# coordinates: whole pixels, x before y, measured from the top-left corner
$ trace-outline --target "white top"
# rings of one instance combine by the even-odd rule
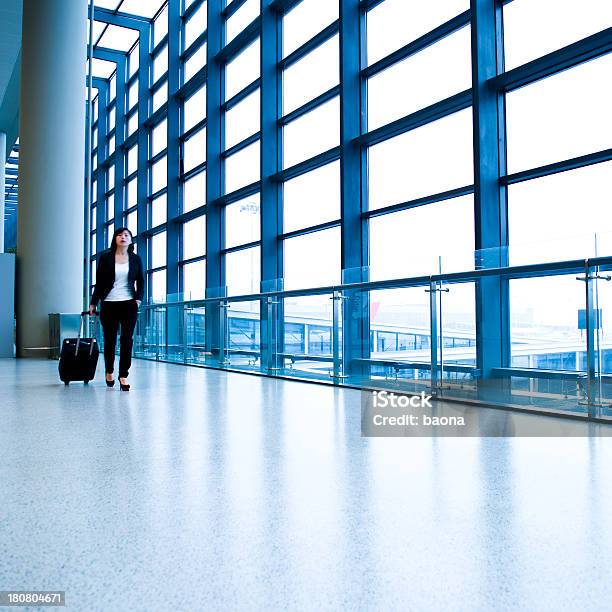
[[[115,278],[113,286],[111,290],[105,299],[105,301],[124,301],[133,299],[133,295],[129,288],[128,283],[129,261],[123,264],[115,262]]]

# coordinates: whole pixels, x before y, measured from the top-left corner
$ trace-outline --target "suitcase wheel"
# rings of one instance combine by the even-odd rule
[[[69,385],[69,381],[64,381],[65,386],[68,386]]]
[[[84,384],[86,385],[89,384],[89,380],[84,380]]]

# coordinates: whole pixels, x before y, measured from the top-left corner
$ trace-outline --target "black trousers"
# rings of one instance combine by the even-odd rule
[[[100,320],[102,325],[104,338],[104,356],[106,373],[113,373],[114,369],[115,351],[119,325],[121,326],[120,345],[119,378],[124,378],[128,376],[130,367],[133,342],[133,335],[137,319],[138,307],[136,300],[129,300],[125,301],[102,301]]]

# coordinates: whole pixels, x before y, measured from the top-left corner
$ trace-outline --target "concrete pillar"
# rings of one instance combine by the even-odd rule
[[[81,312],[83,298],[84,166],[85,130],[87,0],[24,0],[23,10],[20,127],[20,157],[17,256],[17,356],[33,356],[37,353],[23,348],[48,346],[48,312]]]
[[[7,155],[6,140],[6,135],[4,132],[0,132],[0,253],[4,253],[5,216],[5,189],[6,185],[5,178],[5,172]]]

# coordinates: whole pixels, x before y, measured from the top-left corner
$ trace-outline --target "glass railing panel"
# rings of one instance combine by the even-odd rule
[[[161,324],[161,314],[164,309],[160,306],[155,306],[147,304],[142,304],[139,311],[138,316],[134,339],[134,356],[149,359],[155,359],[159,357],[159,347],[163,340],[163,330]]]
[[[591,387],[592,403],[591,411],[595,417],[612,417],[612,323],[610,313],[612,313],[612,265],[591,268],[589,274],[592,284],[592,293],[586,298],[592,301],[593,312],[589,322],[593,328],[593,359],[594,381]]]
[[[437,361],[436,382],[438,396],[472,396],[476,394],[479,375],[477,364],[476,329],[476,282],[465,283],[439,283],[437,289],[438,304],[437,313],[438,319],[437,338],[433,339],[437,342]]]
[[[333,374],[333,295],[325,294],[282,298],[280,332],[282,340],[279,355],[279,373],[284,375],[329,380]]]
[[[152,307],[149,311],[150,318],[146,332],[146,346],[148,355],[164,361],[167,357],[167,307],[161,303]]]
[[[197,302],[186,302],[183,312],[184,342],[184,359],[186,363],[197,364],[205,364],[210,361],[206,343],[206,307],[197,305]]]
[[[181,363],[186,361],[187,356],[185,348],[185,336],[184,303],[167,302],[166,307],[165,317],[166,341],[166,354],[165,358],[169,361]]]
[[[576,274],[561,275],[510,279],[509,284],[510,337],[510,366],[516,370],[516,375],[508,378],[508,396],[501,395],[500,399],[521,406],[530,406],[577,412],[587,412],[587,391],[585,386],[586,354],[586,332],[584,323],[585,309],[585,283],[578,279]]]
[[[133,343],[133,353],[135,357],[145,357],[145,341],[146,319],[145,311],[146,311],[142,303],[138,313],[134,334]]]
[[[561,370],[584,370],[585,333],[580,321],[580,314],[584,309],[584,287],[577,280],[575,274],[514,279],[509,280],[511,334],[511,365],[518,367]]]
[[[261,282],[261,291],[264,295],[260,301],[261,322],[260,327],[260,349],[259,361],[260,371],[268,375],[277,375],[281,366],[281,357],[282,335],[280,331],[280,321],[282,317],[282,300],[274,292],[282,290],[282,280],[276,279]]]
[[[227,310],[227,353],[226,366],[231,368],[259,370],[261,365],[261,334],[260,301],[242,301],[234,302],[230,301]]]
[[[360,379],[362,384],[391,388],[407,392],[416,392],[429,389],[431,382],[431,338],[430,309],[428,285],[408,288],[371,290],[367,292],[369,326],[367,354],[352,363],[352,371],[361,373]]]
[[[227,300],[220,300],[227,295],[227,286],[218,286],[206,288],[206,309],[204,337],[205,337],[205,346],[199,351],[198,362],[213,367],[224,367],[227,363],[228,332],[227,321]]]

